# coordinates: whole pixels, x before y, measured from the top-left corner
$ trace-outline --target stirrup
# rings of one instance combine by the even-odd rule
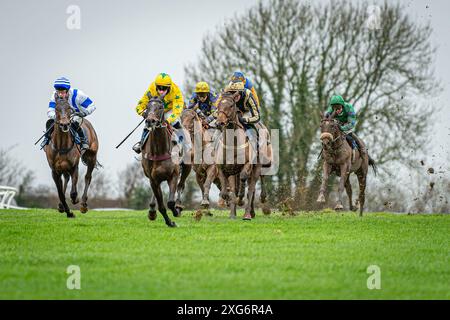
[[[133,145],[132,150],[136,152],[138,154],[140,154],[142,150],[141,149],[141,142],[137,142],[137,143]]]

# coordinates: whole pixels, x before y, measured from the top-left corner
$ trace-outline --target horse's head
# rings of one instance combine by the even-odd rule
[[[218,106],[216,125],[221,129],[230,125],[240,125],[240,124],[237,118],[237,112],[238,112],[236,104],[240,98],[240,92],[224,92],[221,96]]]
[[[195,123],[196,121],[200,121],[198,116],[194,109],[184,109],[181,115],[181,119],[182,125],[185,129],[189,131],[190,135],[194,133]]]
[[[70,125],[72,112],[72,109],[68,101],[68,97],[60,98],[62,97],[55,96],[55,104],[56,102],[55,111],[55,122],[63,132],[67,133],[70,129]]]
[[[338,121],[334,118],[334,111],[331,116],[325,117],[327,116],[322,116],[321,124],[320,125],[321,132],[320,139],[323,145],[328,146],[338,138],[341,134]]]
[[[146,114],[146,127],[149,128],[153,128],[157,127],[162,126],[164,121],[165,121],[164,116],[164,104],[162,99],[158,97],[152,97],[149,101],[147,105]]]

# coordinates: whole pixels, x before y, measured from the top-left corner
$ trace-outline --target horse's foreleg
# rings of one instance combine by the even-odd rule
[[[151,182],[152,189],[157,201],[158,207],[158,209],[162,215],[165,221],[166,225],[170,227],[174,227],[176,226],[175,222],[171,221],[168,215],[167,214],[165,206],[164,207],[163,196],[162,191],[160,186],[160,182],[157,182],[152,179]]]
[[[181,204],[182,194],[185,188],[185,183],[191,171],[192,167],[192,165],[188,165],[184,164],[182,165],[181,166],[181,176],[176,189],[177,192],[177,196],[176,205],[177,206],[182,210]]]
[[[175,196],[177,191],[178,178],[178,174],[173,174],[171,178],[168,180],[169,190],[169,196],[167,205],[168,207],[172,212],[174,217],[178,217],[181,216],[181,211],[182,210],[178,211],[175,205],[176,204],[175,200]],[[179,208],[181,209],[181,202]]]
[[[70,174],[67,172],[66,171],[63,175],[64,179],[63,186],[63,191],[64,195],[66,194],[67,186],[70,178]]]
[[[95,165],[94,164],[92,165],[88,165],[85,177],[85,182],[84,191],[82,196],[82,200],[80,210],[81,213],[86,213],[88,210],[87,199],[88,201],[88,195],[87,197],[89,187],[91,182],[92,176],[92,172],[94,168]]]
[[[226,201],[229,199],[228,194],[228,180],[225,176],[223,172],[219,167],[218,170],[218,177],[221,186],[220,197]]]
[[[78,166],[73,167],[73,171],[71,173],[72,184],[71,188],[70,197],[73,204],[77,204],[79,202],[77,190],[78,176]]]
[[[260,165],[254,167],[252,171],[248,185],[247,196],[247,205],[245,211],[245,213],[243,219],[246,220],[250,220],[255,217],[254,204],[254,200],[256,188],[256,182],[260,174],[261,170],[261,169]]]
[[[325,194],[327,187],[329,177],[331,170],[331,165],[330,165],[325,161],[324,160],[323,166],[323,170],[322,181],[318,197],[317,202],[320,203],[325,203]]]
[[[236,217],[236,208],[237,204],[236,193],[236,179],[238,179],[239,178],[235,175],[232,175],[228,177],[228,182],[230,186],[229,197],[230,201],[230,217],[231,219],[235,219]]]
[[[237,179],[236,178],[237,189],[239,189],[238,196],[238,203],[236,203],[240,206],[242,206],[244,205],[244,201],[243,200],[245,196],[245,189],[247,184],[247,180]]]
[[[60,200],[60,209],[64,209],[63,213],[65,211],[68,218],[73,218],[75,217],[73,213],[70,210],[66,201],[64,192],[63,191],[63,184],[61,179],[61,175],[56,173],[55,171],[52,171],[52,177],[54,181],[57,188],[59,200]]]
[[[216,177],[216,170],[215,166],[209,166],[206,171],[206,179],[204,184],[203,185],[203,195],[202,206],[209,211],[209,196],[211,185],[214,180]]]
[[[148,216],[149,220],[155,220],[157,216],[155,198],[154,194],[152,192],[151,199],[149,205],[149,211]]]
[[[348,197],[349,203],[349,208],[352,212],[355,208],[353,205],[352,198],[352,189],[350,181],[350,176],[349,174],[345,183],[346,192]]]
[[[339,186],[338,190],[337,203],[335,207],[335,210],[343,210],[343,206],[342,195],[343,194],[346,181],[347,180],[349,175],[350,166],[348,163],[344,163],[346,164],[340,165],[340,177]]]
[[[260,197],[260,201],[261,203],[265,203],[266,202],[267,194],[265,186],[265,180],[263,175],[260,175],[261,190]]]
[[[260,199],[262,206],[262,210],[264,215],[268,215],[271,214],[271,210],[269,206],[266,202],[267,197],[267,193],[265,183],[265,176],[261,175],[260,176],[261,186],[261,190]]]
[[[358,194],[359,200],[359,208],[360,214],[358,215],[362,216],[363,215],[363,211],[365,200],[365,192],[366,184],[367,170],[363,171],[362,169],[361,171],[357,172],[357,174],[359,185],[359,196]]]

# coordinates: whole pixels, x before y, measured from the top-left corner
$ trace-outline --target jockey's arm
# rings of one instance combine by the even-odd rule
[[[184,102],[182,94],[180,90],[177,86],[173,85],[174,94],[174,98],[172,102],[172,115],[166,120],[171,124],[172,124],[178,120],[183,110],[184,104]]]
[[[248,117],[243,117],[243,120],[247,123],[255,123],[259,121],[260,117],[259,109],[254,97],[250,90],[246,91],[247,98],[246,100],[247,106],[252,116]]]
[[[78,90],[78,93],[76,99],[76,103],[78,107],[78,108],[84,115],[85,116],[89,115],[95,111],[96,107],[92,100],[85,94],[80,90]]]
[[[356,114],[352,105],[350,104],[348,104],[346,110],[348,116],[347,117],[347,122],[339,128],[343,131],[346,132],[351,130],[354,129],[354,128],[356,124]]]
[[[333,112],[333,109],[331,105],[329,105],[325,113],[325,117],[329,117]]]
[[[141,99],[139,101],[137,106],[136,107],[136,111],[138,115],[142,116],[142,115],[146,109],[149,101],[148,93],[151,91],[151,84],[150,86],[145,92]]]
[[[55,106],[56,108],[55,97],[56,91],[54,91],[51,96],[47,113],[48,118],[51,119],[55,119]]]

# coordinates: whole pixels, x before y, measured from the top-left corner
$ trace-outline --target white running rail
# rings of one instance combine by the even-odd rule
[[[11,203],[14,197],[18,191],[16,188],[5,186],[0,186],[0,209],[27,209],[11,205]]]

